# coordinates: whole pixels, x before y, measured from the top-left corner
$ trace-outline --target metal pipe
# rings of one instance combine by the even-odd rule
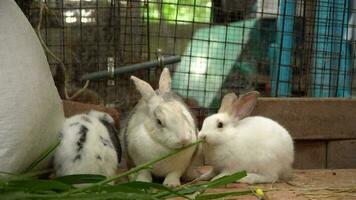
[[[132,72],[139,70],[157,67],[162,65],[163,66],[165,65],[177,63],[181,61],[181,57],[179,56],[170,56],[166,57],[162,57],[160,60],[151,61],[129,65],[124,66],[120,67],[114,69],[114,75],[122,74]],[[90,80],[95,80],[105,78],[110,76],[110,73],[106,70],[102,71],[84,74],[80,79],[81,81]]]

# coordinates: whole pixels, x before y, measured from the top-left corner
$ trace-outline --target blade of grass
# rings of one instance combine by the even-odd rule
[[[83,199],[88,200],[92,199],[99,200],[114,199],[133,200],[160,200],[148,194],[126,193],[122,192],[108,193],[86,193],[74,194],[65,196],[62,194],[36,194],[19,191],[20,192],[12,193],[8,193],[4,192],[0,193],[0,199],[13,200],[35,199],[43,199],[47,200],[60,199],[72,200],[76,199]]]
[[[9,175],[7,176],[0,177],[0,191],[10,183],[8,182],[15,181],[21,181],[28,180],[26,181],[33,180],[37,180],[38,178],[37,176],[48,173],[52,171],[52,169],[48,169],[44,170],[22,174],[16,175],[18,174],[12,174],[12,172],[10,176],[8,172],[7,174]]]
[[[0,179],[1,181],[6,183],[11,181],[18,180],[27,180],[33,178],[29,176],[28,176],[13,174],[12,175],[2,176]]]
[[[100,185],[106,184],[119,179],[123,177],[125,177],[137,172],[150,166],[160,161],[177,154],[184,150],[196,145],[202,142],[203,141],[199,140],[178,150],[176,150],[158,158],[135,167],[125,172],[115,176],[109,177],[106,179],[90,186],[75,189],[71,191],[69,191],[69,194],[74,193],[83,192],[99,186]]]
[[[202,141],[198,141],[180,150],[178,150],[134,168],[126,172],[113,177],[109,177],[103,180],[103,177],[95,175],[76,175],[58,178],[54,180],[39,180],[35,179],[27,180],[21,180],[16,187],[12,184],[6,190],[2,190],[12,181],[9,181],[1,185],[0,199],[8,199],[6,197],[14,195],[18,199],[166,199],[172,197],[181,197],[187,199],[198,197],[202,199],[213,199],[214,196],[207,194],[202,195],[207,189],[227,184],[235,181],[245,176],[246,172],[239,172],[232,175],[221,178],[211,182],[186,186],[175,189],[171,189],[156,183],[134,182],[125,183],[117,185],[108,185],[108,183],[120,178],[150,167],[155,163],[174,155],[184,150],[200,143]],[[71,184],[80,183],[94,183],[92,185],[74,189]],[[238,195],[237,194],[218,194],[222,196]],[[195,196],[191,197],[187,196],[187,194],[192,194]],[[57,185],[61,183],[65,185]]]
[[[47,174],[48,174],[54,171],[53,169],[42,169],[44,170],[35,171],[31,171],[27,173],[23,174],[18,175],[20,176],[31,177],[36,177],[40,175]]]
[[[180,195],[184,195],[185,196],[189,199],[192,199],[189,197],[187,197],[187,195],[197,193],[195,192],[200,192],[206,190],[206,187],[202,186],[190,185],[191,186],[187,186],[183,189],[175,190],[174,191]],[[160,199],[165,199],[169,198],[174,197],[174,193],[166,192],[160,192],[160,193],[153,195],[156,197]]]
[[[5,191],[18,191],[37,192],[41,192],[56,191],[60,192],[67,191],[73,188],[71,187],[73,186],[58,181],[50,180],[30,179],[32,180],[19,180],[9,181],[2,189],[3,193]]]
[[[54,179],[54,180],[68,184],[73,184],[90,183],[95,183],[99,182],[103,180],[105,180],[105,176],[100,175],[88,174],[77,174],[75,175],[71,175],[58,177]]]
[[[186,195],[187,194],[192,194],[198,192],[202,192],[210,188],[214,188],[219,186],[224,185],[235,182],[239,180],[247,175],[245,171],[241,171],[243,172],[238,172],[231,175],[222,177],[216,180],[204,183],[197,184],[178,188],[174,191],[180,194]],[[172,194],[166,192],[162,192],[156,195],[154,195],[158,198],[163,198],[168,197]]]
[[[45,170],[34,171],[22,174],[18,174],[6,172],[0,172],[0,174],[9,175],[5,178],[7,179],[11,179],[9,180],[16,179],[26,178],[33,177],[37,177],[37,176],[52,172],[53,172],[53,169],[43,169]]]
[[[243,195],[252,194],[252,192],[250,191],[237,191],[233,192],[227,192],[219,193],[203,194],[199,195],[194,199],[199,200],[205,200],[214,199],[218,199],[230,196],[239,196]]]
[[[50,155],[54,153],[55,149],[59,146],[60,142],[61,141],[57,140],[56,143],[51,146],[36,159],[24,170],[20,173],[23,174],[25,174],[31,171],[32,170],[40,163],[45,159],[50,156]]]
[[[231,175],[222,177],[216,180],[209,182],[206,184],[208,188],[214,188],[219,186],[228,184],[236,181],[239,180],[247,175],[246,171],[240,171],[242,172],[238,172]]]
[[[128,188],[138,188],[141,190],[156,189],[160,191],[165,191],[171,194],[182,197],[187,199],[191,199],[190,198],[173,190],[173,189],[167,187],[161,184],[144,182],[136,181],[132,182],[124,183],[108,188],[111,190],[114,189],[115,192],[115,188],[120,189],[121,187]]]
[[[8,175],[12,176],[16,176],[17,174],[9,172],[0,171],[0,174]]]
[[[147,192],[146,189],[137,187],[123,186],[125,185],[120,186],[114,185],[115,186],[109,185],[108,186],[104,186],[100,188],[102,193],[113,193],[118,192],[133,193],[144,194],[148,194],[148,190]]]

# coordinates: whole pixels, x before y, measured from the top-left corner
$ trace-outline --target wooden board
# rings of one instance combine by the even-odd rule
[[[356,168],[356,140],[340,140],[338,141],[330,141],[327,146],[328,150],[327,151],[327,168],[335,168],[333,169],[341,168],[345,169],[346,168]],[[355,178],[355,185],[356,183],[356,176]]]
[[[326,142],[324,141],[309,141],[303,140],[301,141],[296,141],[295,144],[295,155],[294,168],[297,169],[322,169],[326,168]]]
[[[304,200],[313,199],[334,200],[345,199],[349,200],[356,199],[356,169],[342,170],[298,170],[294,171],[292,180],[285,182],[279,182],[271,184],[262,184],[250,185],[239,183],[230,184],[224,187],[222,187],[207,192],[214,193],[245,191],[254,190],[257,188],[262,188],[265,194],[264,199],[267,200]],[[259,198],[253,195],[246,195],[242,196],[235,196],[226,198],[226,199],[249,200],[258,200]]]
[[[112,116],[115,121],[115,124],[117,128],[121,125],[119,125],[120,118],[119,114],[116,110],[112,108],[108,108],[103,106],[90,104],[83,103],[72,101],[63,100],[63,107],[65,115],[65,117],[69,117],[74,115],[86,112],[91,110],[95,110],[105,112]]]
[[[262,115],[273,119],[277,121],[289,130],[294,139],[305,140],[324,140],[347,139],[356,139],[356,99],[338,99],[330,98],[326,99],[300,98],[260,98],[256,108],[253,113],[253,115]]]

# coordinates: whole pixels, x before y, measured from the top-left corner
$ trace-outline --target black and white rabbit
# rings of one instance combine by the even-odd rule
[[[54,165],[56,176],[60,176],[76,174],[98,174],[106,176],[111,176],[115,175],[119,163],[121,159],[121,146],[114,123],[114,121],[111,116],[105,113],[93,110],[85,114],[79,114],[66,119],[63,127],[60,133],[60,137],[61,141],[54,156]]]
[[[159,88],[156,92],[147,82],[132,76],[131,79],[142,96],[142,98],[132,112],[123,134],[128,158],[131,163],[132,167],[150,161],[175,150],[183,147],[197,140],[197,133],[195,121],[189,110],[180,98],[171,91],[171,77],[168,69],[164,68],[161,74],[159,82]],[[163,184],[172,187],[179,186],[181,177],[187,168],[195,151],[195,147],[191,147],[174,156],[168,158],[153,165],[151,169],[146,169],[139,172],[135,180],[148,182],[152,182],[152,174],[156,176],[165,178]]]

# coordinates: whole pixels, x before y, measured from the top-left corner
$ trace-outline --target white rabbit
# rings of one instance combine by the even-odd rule
[[[224,96],[221,106],[218,113],[208,117],[204,120],[202,128],[198,135],[199,138],[204,140],[203,147],[203,152],[206,165],[214,166],[212,173],[204,174],[205,178],[210,178],[214,176],[213,180],[243,170],[247,170],[247,176],[240,180],[240,182],[251,183],[257,183],[274,182],[281,178],[288,178],[294,158],[294,152],[293,141],[287,130],[279,124],[271,119],[259,116],[247,117],[253,110],[257,102],[258,92],[254,91],[243,95],[238,99],[234,93],[230,93]]]
[[[175,150],[183,147],[197,140],[197,130],[193,117],[181,99],[171,91],[171,77],[168,69],[164,68],[161,74],[159,82],[159,88],[156,92],[148,83],[133,76],[131,78],[142,97],[132,112],[129,118],[123,134],[127,157],[128,168],[150,161]],[[153,165],[152,169],[141,170],[137,175],[136,180],[139,181],[152,182],[152,174],[159,177],[165,177],[163,184],[172,187],[180,186],[180,178],[188,166],[196,147],[191,147],[174,156],[159,162]]]
[[[92,110],[86,114],[79,114],[71,117],[65,120],[64,125],[60,133],[60,137],[61,141],[54,156],[54,165],[56,176],[60,176],[76,174],[98,174],[106,176],[111,176],[115,175],[121,156],[121,147],[118,139],[117,132],[114,125],[114,121],[111,116],[105,113]]]

